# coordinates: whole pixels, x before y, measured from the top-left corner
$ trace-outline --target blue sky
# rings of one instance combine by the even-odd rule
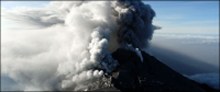
[[[158,31],[160,31],[160,32],[164,31],[165,32],[169,31],[170,32],[179,32],[196,33],[200,32],[203,33],[214,34],[218,34],[219,28],[219,2],[217,1],[154,1],[146,2],[148,1],[144,2],[150,4],[155,11],[156,11],[157,15],[154,22],[156,23],[154,24],[159,24],[163,29]]]
[[[195,33],[214,34],[219,34],[219,1],[144,1],[145,3],[150,4],[155,11],[156,11],[157,15],[154,20],[154,24],[157,25],[161,26],[162,28],[161,30],[157,30],[156,33],[167,33],[171,32],[180,33]],[[2,3],[1,8],[10,9],[14,8],[15,7],[28,7],[39,8],[44,7],[49,4],[49,1],[1,1]]]

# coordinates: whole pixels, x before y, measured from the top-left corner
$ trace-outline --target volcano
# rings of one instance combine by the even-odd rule
[[[138,91],[157,92],[217,92],[217,90],[215,90],[205,85],[199,84],[185,77],[172,69],[166,65],[162,63],[154,57],[143,51],[140,51],[142,56],[141,58],[135,51],[123,48],[119,48],[113,53],[112,54],[113,58],[119,62],[119,66],[117,68],[111,75],[112,79],[111,80],[113,87],[109,88],[98,89],[98,91],[123,91],[121,92],[128,91]]]
[[[184,61],[191,60],[184,57],[180,58],[175,53],[163,57],[168,57],[168,59],[159,61],[154,57],[144,52],[143,50],[150,46],[150,42],[153,38],[154,30],[162,28],[154,24],[154,18],[157,14],[148,2],[143,2],[140,0],[106,0],[100,1],[77,0],[73,1],[52,1],[44,7],[34,8],[30,8],[27,9],[23,7],[11,9],[2,9],[1,16],[2,21],[4,27],[1,31],[2,35],[1,52],[1,76],[3,76],[3,82],[1,87],[1,91],[91,91],[95,90],[104,91],[146,91],[169,92],[177,92],[182,91],[187,92],[191,91],[196,92],[202,92],[209,88],[204,85],[199,85],[195,82],[181,75],[186,73],[176,72],[161,62],[167,61],[179,68],[183,67],[189,69],[179,69],[189,72],[198,68],[202,71],[199,63],[193,63],[193,66],[184,66],[189,65],[187,61],[181,64],[176,64],[178,59]],[[168,51],[157,49],[160,53],[158,55],[163,53],[168,54]],[[162,41],[161,44],[169,44]],[[173,33],[167,33],[173,36]],[[195,76],[196,80],[199,76]],[[26,5],[33,5],[31,3]],[[169,59],[173,57],[176,59]]]

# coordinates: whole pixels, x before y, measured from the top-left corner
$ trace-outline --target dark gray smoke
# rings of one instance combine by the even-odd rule
[[[152,21],[155,14],[154,10],[149,6],[151,5],[146,5],[140,1],[118,0],[119,1],[115,2],[113,6],[115,15],[117,16],[117,23],[120,25],[118,31],[118,40],[119,44],[131,44],[135,47],[140,49],[144,48],[148,45],[148,41],[152,39],[153,31],[154,30],[153,28]]]

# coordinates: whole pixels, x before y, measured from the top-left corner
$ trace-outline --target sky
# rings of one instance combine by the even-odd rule
[[[158,33],[188,33],[215,34],[219,34],[219,1],[144,1],[144,3],[149,4],[151,5],[154,10],[155,10],[157,15],[154,20],[154,24],[162,27],[162,29],[155,32]],[[49,1],[1,1],[2,3],[1,8],[10,9],[12,9],[16,7],[25,7],[40,8],[44,7],[49,4]]]
[[[191,33],[197,33],[199,32],[207,34],[218,34],[219,28],[219,2],[217,1],[155,1],[147,2],[148,1],[144,2],[150,4],[155,11],[156,11],[157,15],[154,22],[163,28],[164,29],[158,31],[162,32],[162,31],[166,32],[168,31],[171,32],[175,32],[186,33],[184,32]]]

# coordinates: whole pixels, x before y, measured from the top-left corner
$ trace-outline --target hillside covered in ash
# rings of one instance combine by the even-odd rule
[[[120,63],[116,70],[112,73],[111,78],[112,76],[112,80],[111,82],[113,86],[108,88],[99,89],[99,91],[131,91],[160,92],[212,92],[217,92],[218,90],[212,88],[204,84],[200,84],[195,82],[195,81],[189,79],[178,73],[164,64],[160,61],[155,58],[155,57],[151,56],[145,52],[141,51],[141,58],[138,53],[134,50],[121,48],[112,54],[112,55],[114,59],[118,60],[119,64]]]

